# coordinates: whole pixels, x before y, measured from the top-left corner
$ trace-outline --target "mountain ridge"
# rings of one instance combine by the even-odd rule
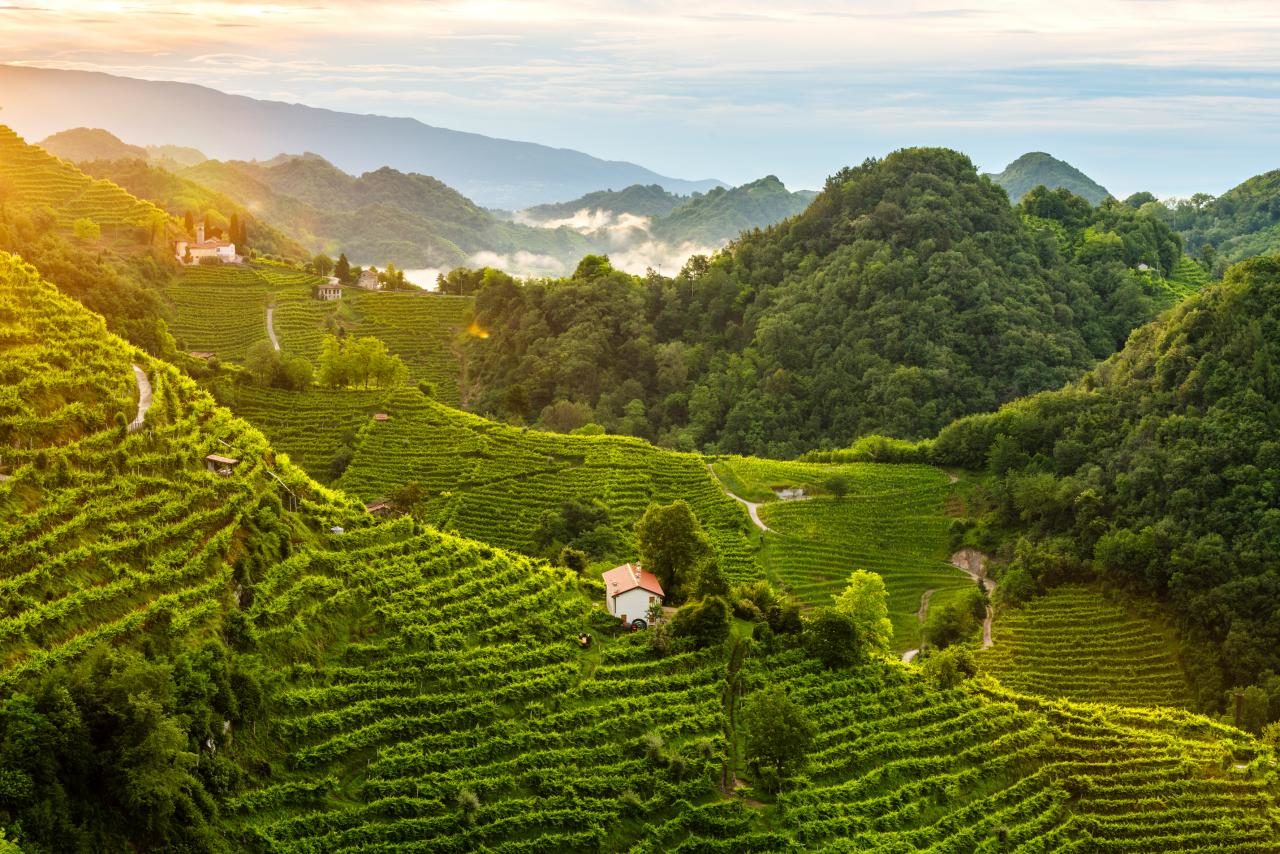
[[[150,144],[187,145],[219,159],[267,159],[283,151],[314,149],[344,170],[358,173],[384,166],[431,174],[484,205],[510,209],[572,197],[604,187],[653,182],[682,193],[709,189],[722,183],[713,179],[689,180],[664,176],[637,164],[600,158],[575,150],[437,127],[412,118],[359,114],[232,94],[199,84],[143,80],[95,72],[0,65],[0,91],[7,92],[3,102],[6,122],[28,138],[42,138],[69,127],[89,125]],[[183,122],[173,123],[171,117],[181,113]]]

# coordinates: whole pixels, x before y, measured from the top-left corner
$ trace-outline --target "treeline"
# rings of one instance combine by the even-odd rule
[[[808,449],[838,446],[869,432],[921,438],[964,414],[991,410],[1017,397],[1060,385],[1121,346],[1131,329],[1154,316],[1154,303],[1133,270],[1140,263],[1167,272],[1179,258],[1179,241],[1159,219],[1116,201],[1094,208],[1065,192],[1033,192],[1016,211],[1003,193],[957,152],[911,148],[839,173],[801,216],[748,236],[714,259],[694,258],[675,278],[628,276],[595,255],[584,258],[571,278],[520,283],[497,273],[448,277],[457,292],[476,289],[476,334],[468,346],[468,372],[475,409],[489,415],[562,431],[593,423],[676,448],[789,457]]]
[[[57,214],[49,208],[23,208],[9,203],[0,191],[0,250],[18,255],[38,269],[43,277],[105,319],[110,330],[155,355],[172,359],[176,353],[176,344],[165,323],[166,309],[160,290],[172,275],[169,265],[151,244],[139,244],[136,253],[123,255],[105,247],[96,239],[77,238],[60,229]]]
[[[1221,276],[1231,264],[1246,258],[1280,251],[1280,234],[1276,227],[1280,222],[1280,169],[1255,176],[1217,197],[1203,193],[1161,204],[1148,193],[1143,199],[1149,210],[1182,236],[1188,252],[1200,261],[1212,275]]]

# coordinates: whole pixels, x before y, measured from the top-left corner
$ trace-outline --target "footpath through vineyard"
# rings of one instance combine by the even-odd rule
[[[139,399],[136,416],[128,426],[129,432],[135,432],[141,428],[147,413],[151,408],[153,397],[153,390],[145,370],[137,364],[133,364],[132,369],[134,373],[139,391]]]
[[[281,348],[279,342],[275,333],[273,323],[274,307],[270,306],[266,308],[266,327],[268,336],[274,350],[279,351]]]

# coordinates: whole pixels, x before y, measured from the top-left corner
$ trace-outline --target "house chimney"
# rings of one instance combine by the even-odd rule
[[[203,221],[196,226],[196,240],[197,244],[203,244],[205,241],[205,226]]]

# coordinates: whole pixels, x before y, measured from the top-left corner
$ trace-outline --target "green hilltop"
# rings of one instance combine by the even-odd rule
[[[1165,204],[1154,204],[1151,208],[1181,235],[1188,254],[1204,260],[1216,276],[1221,276],[1231,264],[1255,256],[1273,254],[1280,250],[1280,169],[1255,176],[1215,198],[1207,194],[1195,194],[1190,199],[1172,200]]]
[[[570,201],[532,206],[519,212],[526,218],[539,222],[569,218],[583,210],[592,211],[598,210],[616,213],[628,213],[638,216],[658,218],[668,214],[683,203],[686,198],[667,191],[659,185],[632,185],[619,191],[605,190],[592,192]]]
[[[1075,167],[1044,152],[1031,152],[1021,156],[1009,164],[999,173],[986,175],[995,183],[1006,191],[1011,201],[1016,205],[1028,193],[1039,185],[1051,189],[1065,189],[1097,206],[1112,194]]]
[[[1094,207],[1061,191],[1032,196],[1016,209],[962,154],[940,149],[906,149],[837,174],[801,214],[739,239],[711,260],[694,260],[672,278],[631,278],[595,258],[586,258],[569,278],[524,283],[495,280],[477,293],[475,321],[491,335],[467,342],[473,409],[486,415],[545,426],[571,406],[586,420],[683,449],[786,457],[876,431],[910,438],[930,435],[957,416],[992,409],[1023,394],[1059,386],[1120,347],[1132,329],[1152,318],[1176,296],[1167,279],[1182,260],[1177,238],[1158,218],[1117,203]]]

